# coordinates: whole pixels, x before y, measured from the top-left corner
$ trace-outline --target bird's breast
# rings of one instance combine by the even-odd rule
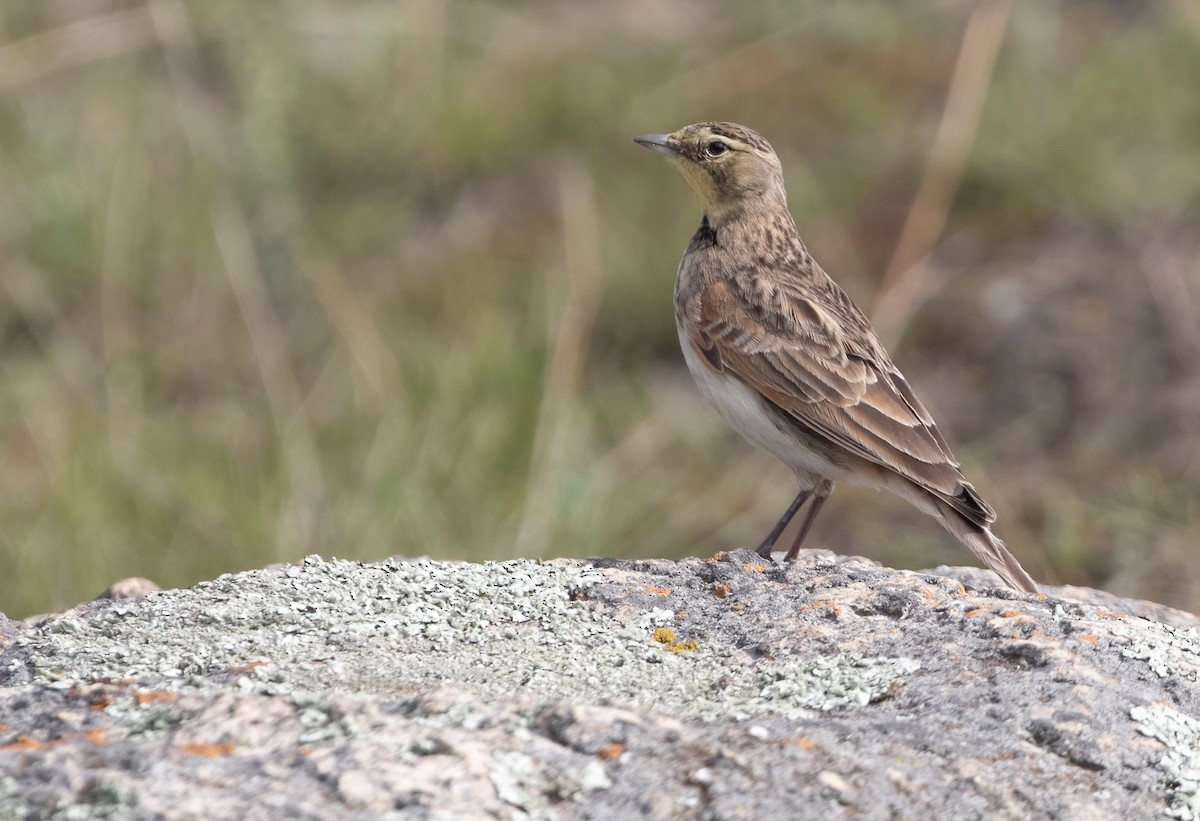
[[[818,444],[807,440],[799,428],[789,426],[779,410],[734,375],[714,370],[696,349],[684,325],[679,326],[679,337],[686,364],[702,394],[727,424],[753,445],[777,458],[795,472],[802,485],[810,483],[814,486],[822,479],[838,481],[846,474],[845,469],[825,456]]]

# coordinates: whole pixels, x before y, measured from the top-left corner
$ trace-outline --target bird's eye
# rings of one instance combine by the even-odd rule
[[[711,157],[717,157],[722,155],[729,150],[729,146],[725,143],[719,140],[708,143],[705,149],[707,155]]]

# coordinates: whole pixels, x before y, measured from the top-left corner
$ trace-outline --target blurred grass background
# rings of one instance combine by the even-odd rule
[[[466,2],[8,0],[0,9],[0,568],[0,610],[16,617],[68,606],[131,574],[173,586],[311,553],[368,559],[403,554],[479,560],[519,556],[684,556],[758,542],[794,493],[789,473],[727,432],[700,400],[682,366],[671,315],[671,276],[700,213],[678,174],[630,138],[707,119],[733,119],[762,131],[782,154],[797,223],[816,257],[876,319],[899,364],[930,405],[970,476],[1000,512],[999,531],[1039,581],[1092,585],[1200,611],[1200,96],[1200,6],[1190,2],[779,2],[737,6],[707,1]],[[842,487],[822,514],[809,543],[910,568],[972,561],[942,530],[897,500]]]

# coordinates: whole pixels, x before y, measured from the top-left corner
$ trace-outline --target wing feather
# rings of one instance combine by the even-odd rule
[[[971,522],[985,527],[996,515],[966,481],[931,416],[878,343],[865,318],[839,288],[828,294],[761,278],[716,280],[695,294],[690,307],[693,343],[715,369],[734,375],[778,407],[796,425],[853,454],[899,474],[941,498]]]

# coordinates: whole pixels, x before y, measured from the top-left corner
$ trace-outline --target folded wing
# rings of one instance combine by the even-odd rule
[[[695,295],[687,307],[693,318],[692,343],[714,368],[737,377],[780,409],[792,423],[857,456],[895,472],[947,503],[972,524],[985,528],[996,516],[963,475],[928,411],[876,341],[864,316],[834,284],[816,300],[811,290],[782,284],[775,278],[751,277],[714,282]]]

